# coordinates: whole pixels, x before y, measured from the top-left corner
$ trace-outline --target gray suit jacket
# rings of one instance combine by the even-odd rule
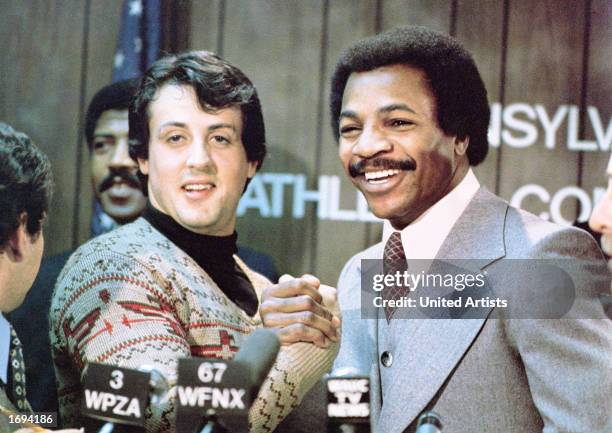
[[[441,415],[445,432],[459,433],[494,432],[612,432],[609,397],[612,386],[612,322],[605,316],[598,298],[601,292],[610,293],[608,272],[599,248],[589,235],[577,229],[561,227],[514,208],[482,187],[472,200],[445,240],[437,256],[441,259],[477,259],[474,266],[492,276],[489,282],[494,292],[510,296],[522,292],[521,273],[498,272],[513,259],[554,259],[578,257],[583,260],[569,272],[576,288],[576,299],[565,319],[509,319],[493,307],[478,319],[393,319],[388,327],[384,319],[362,319],[360,289],[361,258],[382,259],[383,244],[378,244],[354,256],[343,269],[338,285],[338,294],[343,316],[342,343],[334,368],[351,366],[370,374],[373,431],[381,433],[414,432],[418,415],[424,410],[433,409]],[[381,366],[380,357],[385,350],[394,355],[391,367]]]

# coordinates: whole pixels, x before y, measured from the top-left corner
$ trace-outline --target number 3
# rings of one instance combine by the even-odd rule
[[[122,372],[118,370],[114,370],[111,374],[112,379],[109,382],[110,387],[116,390],[121,389],[123,386],[123,376],[124,376]]]

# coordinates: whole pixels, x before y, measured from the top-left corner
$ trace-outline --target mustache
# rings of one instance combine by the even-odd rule
[[[138,189],[142,190],[142,184],[140,180],[137,176],[131,169],[126,168],[124,169],[110,169],[109,173],[100,184],[100,193],[101,193],[112,187],[117,181],[117,177],[123,181],[130,186]]]
[[[348,168],[349,174],[353,178],[364,174],[366,168],[377,168],[385,170],[394,170],[411,171],[416,170],[417,166],[416,162],[413,158],[409,158],[402,160],[395,160],[383,158],[376,158],[374,159],[362,159],[353,163],[350,163]]]

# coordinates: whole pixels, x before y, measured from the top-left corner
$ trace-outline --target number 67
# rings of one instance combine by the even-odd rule
[[[212,363],[207,362],[203,362],[198,369],[198,378],[204,383],[208,383],[213,382],[218,383],[220,382],[227,367],[225,363],[216,362]]]

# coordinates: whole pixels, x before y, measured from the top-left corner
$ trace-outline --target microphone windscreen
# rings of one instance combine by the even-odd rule
[[[150,374],[150,379],[149,383],[150,389],[150,404],[155,405],[160,404],[165,401],[168,396],[169,386],[168,382],[164,375],[161,373],[151,365],[146,364],[139,367],[138,371],[144,372]]]
[[[259,328],[252,332],[247,338],[234,358],[234,361],[249,365],[250,369],[252,384],[259,387],[263,383],[274,363],[280,348],[280,341],[274,332],[263,328]]]
[[[416,433],[441,433],[442,429],[442,424],[440,416],[436,412],[432,411],[428,411],[421,414],[417,422],[417,426]]]

